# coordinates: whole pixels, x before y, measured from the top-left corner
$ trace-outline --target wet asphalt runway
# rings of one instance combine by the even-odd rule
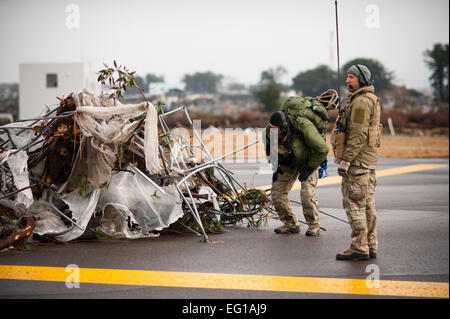
[[[277,235],[272,230],[282,224],[273,218],[266,227],[261,229],[251,229],[244,226],[227,227],[227,233],[210,235],[211,243],[203,243],[196,237],[173,234],[164,234],[157,238],[115,241],[80,241],[62,245],[35,247],[26,251],[10,251],[0,253],[0,265],[21,265],[65,267],[70,264],[75,264],[82,268],[98,268],[229,274],[364,279],[368,277],[367,266],[373,264],[377,265],[381,280],[393,280],[449,283],[449,159],[397,159],[381,158],[379,170],[424,163],[442,164],[443,166],[429,170],[383,177],[379,177],[376,195],[379,247],[378,258],[367,261],[355,262],[335,261],[335,254],[348,248],[350,241],[350,229],[348,224],[325,215],[321,214],[321,225],[327,229],[317,238],[305,237],[306,226],[302,226],[301,234]],[[0,280],[0,298],[108,298],[203,299],[208,298],[229,299],[277,298],[288,299],[311,298],[361,298],[365,296],[348,294],[310,293],[248,290],[136,286],[81,283],[80,288],[68,289],[64,282],[53,282],[18,280]],[[232,170],[236,179],[250,187],[269,185],[271,181],[270,166],[266,163],[228,163],[223,165]],[[321,210],[340,218],[346,220],[339,184],[321,186],[317,188]],[[300,220],[304,221],[299,204],[292,205]],[[329,163],[329,176],[336,176],[336,164]],[[299,189],[290,193],[290,199],[299,200]]]

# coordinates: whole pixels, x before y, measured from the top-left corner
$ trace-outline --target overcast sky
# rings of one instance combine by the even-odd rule
[[[142,75],[153,73],[164,76],[168,83],[180,82],[184,74],[208,70],[225,76],[230,80],[246,84],[257,83],[262,71],[280,65],[289,71],[283,82],[291,84],[291,79],[299,72],[324,64],[337,69],[334,0],[123,0],[119,1],[95,0],[0,0],[0,83],[19,82],[19,63],[50,62],[89,62],[94,71],[100,70],[103,62],[112,64],[113,59]],[[424,64],[423,52],[434,44],[449,42],[449,0],[338,0],[341,65],[353,58],[362,57],[377,59],[389,70],[394,72],[396,84],[419,88],[428,88],[430,72]]]

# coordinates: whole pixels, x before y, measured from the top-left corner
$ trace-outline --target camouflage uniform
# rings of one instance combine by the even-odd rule
[[[379,141],[381,135],[380,120],[380,107],[378,98],[374,94],[374,86],[369,86],[361,88],[352,94],[343,114],[339,116],[337,121],[345,130],[345,140],[343,154],[336,158],[338,165],[342,161],[350,163],[347,175],[343,177],[341,187],[343,198],[343,206],[346,211],[351,228],[351,243],[349,252],[360,254],[376,253],[378,244],[377,240],[376,219],[375,200],[374,195],[377,182],[375,170],[377,166]],[[335,157],[338,146],[334,145]]]
[[[352,241],[350,247],[350,251],[360,254],[369,254],[369,252],[376,253],[377,249],[376,219],[375,200],[374,194],[377,182],[375,170],[352,166],[349,169],[347,177],[343,177],[342,184],[343,206],[347,214],[347,217],[352,230],[351,237]]]
[[[289,166],[280,166],[281,170],[276,181],[272,185],[272,201],[281,221],[287,226],[292,228],[298,225],[298,221],[296,216],[293,212],[290,203],[288,195],[298,177],[298,171],[295,167]],[[318,201],[318,197],[315,191],[318,179],[318,170],[316,170],[303,182],[301,182],[301,189],[300,193],[304,216],[310,230],[315,232],[319,230],[320,224],[320,220],[318,214],[318,209],[319,205]]]
[[[304,217],[309,227],[309,230],[315,232],[319,231],[320,225],[320,221],[318,213],[319,207],[318,197],[315,191],[319,177],[318,170],[316,170],[303,182],[301,182],[301,188],[300,193]]]
[[[326,108],[314,98],[292,96],[285,100],[281,107],[281,111],[285,113],[288,120],[288,129],[279,139],[277,145],[270,145],[270,124],[266,128],[266,155],[269,156],[272,147],[277,149],[278,169],[274,176],[272,187],[272,201],[280,219],[286,225],[274,230],[278,233],[299,232],[298,221],[291,207],[288,194],[299,177],[306,178],[301,184],[301,197],[304,216],[310,228],[305,235],[318,235],[319,226],[318,207],[318,199],[315,189],[318,178],[318,169],[327,156],[329,149],[323,134],[329,119]],[[310,175],[305,174],[305,168]]]

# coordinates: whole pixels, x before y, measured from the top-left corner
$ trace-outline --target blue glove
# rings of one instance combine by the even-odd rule
[[[327,159],[325,159],[320,166],[318,173],[319,175],[319,179],[324,178],[328,176],[327,167]]]

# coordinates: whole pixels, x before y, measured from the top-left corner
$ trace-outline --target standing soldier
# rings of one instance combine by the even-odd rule
[[[376,215],[374,194],[377,182],[375,170],[378,162],[378,153],[377,149],[380,145],[381,132],[380,117],[380,107],[379,100],[374,93],[374,88],[371,84],[371,72],[366,66],[355,64],[348,69],[346,82],[350,95],[346,107],[340,111],[332,137],[332,143],[338,167],[338,174],[343,177],[341,187],[343,198],[343,206],[346,211],[351,230],[351,237],[352,241],[349,249],[336,255],[336,260],[366,260],[370,258],[376,258],[377,247]]]
[[[277,129],[278,133],[277,158],[278,163],[277,170],[273,175],[272,192],[272,201],[279,216],[284,225],[275,229],[277,234],[300,233],[297,217],[293,214],[288,195],[297,179],[301,182],[301,197],[304,217],[309,227],[306,232],[306,236],[318,236],[320,228],[318,212],[319,207],[317,195],[315,189],[318,179],[318,168],[326,159],[329,149],[324,137],[325,128],[329,118],[327,110],[337,107],[338,99],[337,91],[328,90],[316,98],[291,96],[283,103],[281,110],[272,115],[266,128],[266,154],[270,155],[270,129]]]

